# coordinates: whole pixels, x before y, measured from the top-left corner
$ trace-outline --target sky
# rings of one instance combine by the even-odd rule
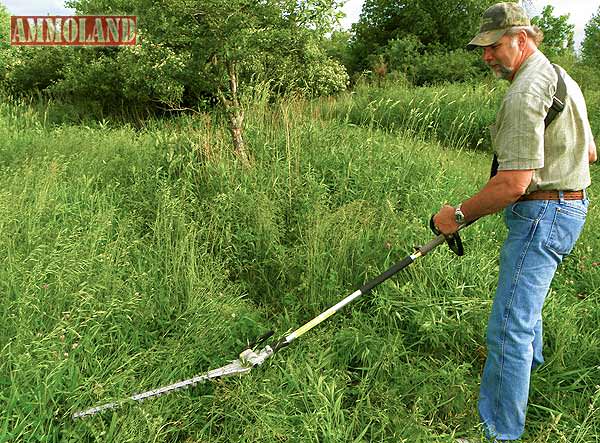
[[[63,0],[30,0],[26,1],[22,0],[0,0],[0,3],[4,4],[12,15],[69,15],[73,14],[73,10],[65,8]]]
[[[570,22],[575,25],[575,38],[576,46],[579,46],[584,37],[584,29],[586,24],[592,16],[600,7],[600,0],[534,0],[533,2],[538,14],[546,4],[551,4],[554,8],[554,15],[559,15],[570,14]],[[0,0],[7,8],[12,15],[68,15],[74,12],[66,8],[63,0]],[[349,28],[352,23],[358,20],[362,7],[363,0],[347,0],[343,8],[346,17],[342,22],[343,28]]]

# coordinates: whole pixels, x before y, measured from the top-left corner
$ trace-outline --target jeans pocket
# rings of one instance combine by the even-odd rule
[[[524,219],[530,221],[534,221],[540,218],[540,215],[544,213],[545,207],[545,202],[543,205],[541,201],[518,201],[510,206],[510,210],[512,215],[516,216],[521,219]]]
[[[588,201],[581,201],[578,200],[574,201],[567,201],[561,204],[560,208],[565,211],[572,214],[574,216],[579,216],[585,218],[587,214]]]
[[[585,209],[573,208],[566,206],[560,206],[555,209],[553,221],[545,246],[556,253],[564,256],[568,255],[572,250],[581,232],[584,225],[586,216]]]

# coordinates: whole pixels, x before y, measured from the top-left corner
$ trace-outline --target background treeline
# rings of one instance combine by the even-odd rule
[[[6,97],[48,99],[66,106],[64,118],[77,120],[83,115],[99,119],[118,116],[139,122],[146,117],[180,112],[214,110],[222,115],[230,131],[236,152],[246,161],[249,157],[243,136],[245,114],[252,104],[292,96],[313,97],[334,95],[347,90],[357,92],[363,84],[378,86],[391,84],[411,91],[413,87],[461,82],[471,84],[467,92],[493,80],[478,51],[469,52],[463,48],[477,29],[482,12],[495,0],[403,0],[366,0],[359,20],[349,31],[339,31],[339,4],[334,0],[197,0],[193,1],[173,0],[72,0],[66,3],[80,14],[128,14],[137,16],[139,44],[131,48],[16,47],[8,45],[9,12],[0,7],[2,42],[0,53],[0,89]],[[542,49],[552,60],[564,66],[583,87],[592,114],[600,108],[596,91],[600,89],[600,77],[596,68],[600,60],[600,9],[587,24],[585,39],[579,52],[574,49],[574,27],[567,16],[555,16],[552,6],[547,6],[533,20],[545,33]],[[425,97],[410,102],[411,106],[398,106],[402,112],[427,113],[433,103]],[[483,136],[482,131],[474,136],[470,144],[478,146]],[[370,104],[377,92],[370,89],[364,98]],[[385,108],[392,122],[396,116]],[[400,94],[400,104],[404,98],[412,94]]]
[[[15,95],[42,93],[66,100],[82,99],[98,101],[107,108],[118,109],[135,107],[140,109],[193,107],[219,100],[219,92],[229,92],[229,81],[236,76],[240,94],[301,94],[305,96],[328,95],[345,89],[366,74],[378,79],[392,75],[403,76],[416,85],[483,79],[488,71],[477,52],[465,51],[464,46],[478,27],[481,14],[494,0],[403,0],[366,0],[359,20],[349,31],[334,30],[340,14],[336,0],[269,0],[197,1],[167,0],[159,3],[148,0],[72,0],[67,3],[80,14],[129,14],[138,16],[140,45],[130,48],[20,48],[8,46],[9,14],[5,7],[0,9],[2,38],[0,78],[2,89]],[[554,16],[553,6],[546,6],[534,21],[545,33],[542,49],[551,58],[569,64],[580,63],[589,66],[589,75],[600,60],[600,11],[589,21],[579,57],[574,54],[574,27],[567,16]]]
[[[465,46],[478,28],[482,12],[496,1],[480,0],[410,1],[366,0],[358,23],[354,24],[350,33],[345,34],[347,39],[345,64],[352,75],[369,70],[380,75],[389,72],[399,72],[407,76],[410,81],[418,85],[481,79],[488,71],[481,59],[479,51],[466,51]],[[547,5],[540,14],[531,21],[544,32],[545,38],[541,49],[552,59],[561,59],[574,56],[574,26],[570,24],[568,16],[554,16],[553,6]],[[597,17],[588,26],[588,36],[582,55],[589,62],[597,58],[594,54],[598,52]]]

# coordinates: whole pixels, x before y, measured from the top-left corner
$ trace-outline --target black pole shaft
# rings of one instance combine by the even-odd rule
[[[414,254],[406,257],[392,266],[381,274],[367,283],[362,287],[346,297],[335,305],[331,307],[294,331],[290,334],[269,345],[274,353],[287,346],[296,339],[333,315],[339,310],[359,297],[367,293],[380,284],[401,270],[405,268],[418,258],[425,255],[438,246],[446,241],[444,235],[439,235],[421,248]]]
[[[419,248],[417,253],[406,257],[389,268],[381,274],[365,284],[360,290],[362,294],[365,294],[389,278],[408,266],[416,260],[416,259],[425,255],[441,244],[445,242],[445,238],[442,234],[438,236],[425,245]]]

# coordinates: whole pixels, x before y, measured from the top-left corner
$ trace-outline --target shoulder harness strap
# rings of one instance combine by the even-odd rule
[[[558,115],[558,114],[564,110],[567,94],[565,81],[562,76],[558,65],[553,64],[553,68],[555,69],[558,78],[557,83],[556,91],[553,97],[553,102],[545,118],[544,123],[546,129],[551,124]],[[499,164],[498,163],[497,157],[494,153],[494,156],[492,164],[490,178],[497,174]]]
[[[558,77],[556,92],[553,98],[553,103],[548,112],[546,117],[544,121],[546,129],[558,115],[559,113],[563,111],[567,94],[565,82],[560,72],[558,65],[554,64],[553,65]]]

